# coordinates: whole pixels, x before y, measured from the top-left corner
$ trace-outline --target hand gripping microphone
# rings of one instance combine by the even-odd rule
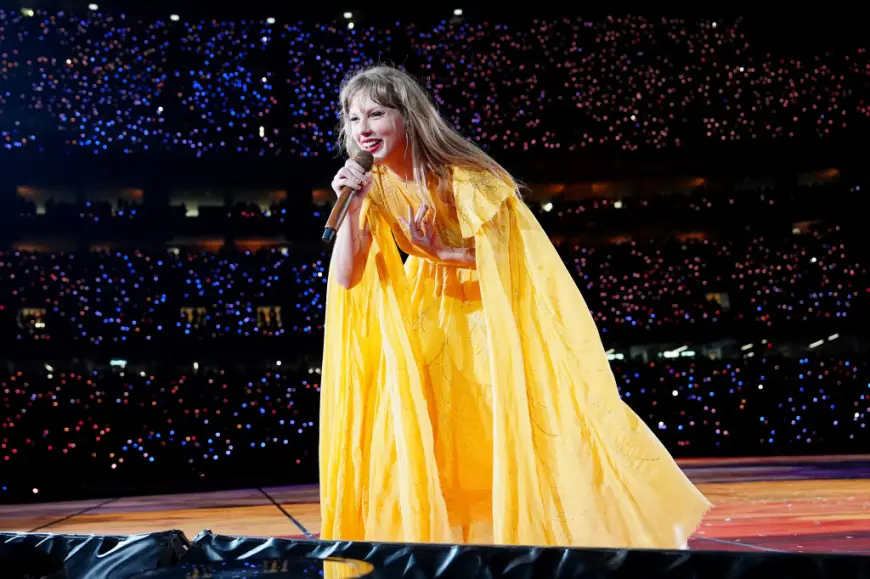
[[[331,212],[322,236],[322,240],[327,243],[331,243],[334,239],[349,209],[350,203],[356,191],[345,184],[341,189],[339,197]],[[367,174],[370,171],[374,161],[373,155],[366,151],[362,151],[354,156],[354,160],[360,165]]]

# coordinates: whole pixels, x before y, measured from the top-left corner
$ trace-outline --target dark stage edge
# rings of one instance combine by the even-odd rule
[[[317,541],[217,535],[205,530],[191,542],[177,530],[145,535],[117,536],[0,533],[0,577],[18,579],[27,575],[15,573],[12,562],[43,566],[38,577],[76,579],[173,578],[208,577],[312,577],[312,559],[347,559],[368,562],[375,570],[366,577],[422,579],[455,577],[471,579],[501,577],[516,579],[536,578],[631,579],[755,579],[837,579],[870,578],[870,557],[850,554],[801,554],[797,553],[550,548]]]

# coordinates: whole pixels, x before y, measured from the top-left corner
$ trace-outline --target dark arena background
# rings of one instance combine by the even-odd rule
[[[867,354],[870,291],[864,201],[869,186],[870,48],[862,18],[776,9],[775,15],[576,11],[575,7],[354,6],[203,2],[75,2],[6,3],[0,10],[0,562],[5,577],[308,576],[334,556],[359,560],[346,577],[864,577],[870,548],[870,363]],[[334,198],[328,183],[344,160],[337,151],[337,89],[345,74],[377,61],[398,65],[424,80],[444,116],[526,183],[525,196],[558,248],[595,316],[624,399],[652,428],[714,505],[685,552],[477,547],[319,542],[317,450],[324,300],[331,249],[319,240]]]

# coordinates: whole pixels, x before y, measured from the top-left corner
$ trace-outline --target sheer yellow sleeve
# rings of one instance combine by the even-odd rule
[[[498,179],[479,176],[467,179],[456,188],[456,204],[466,232],[474,234],[480,288],[489,343],[493,401],[493,526],[495,543],[619,547],[679,548],[696,528],[710,504],[688,480],[647,425],[621,400],[597,328],[580,291],[547,235],[523,201]]]
[[[454,542],[438,477],[429,412],[427,375],[421,371],[419,347],[411,328],[407,282],[402,262],[389,228],[374,199],[365,204],[361,216],[369,224],[373,240],[362,282],[348,290],[328,278],[320,415],[321,538],[328,540],[369,540],[420,542]]]
[[[321,501],[322,519],[321,533],[324,538],[339,537],[350,540],[363,538],[364,478],[370,453],[370,440],[366,433],[373,418],[371,400],[375,394],[381,338],[375,314],[380,296],[376,290],[375,251],[371,253],[361,282],[348,291],[334,281],[333,269],[337,260],[331,260],[327,283],[325,330],[320,399],[320,438],[319,455],[321,495],[326,499]]]
[[[464,238],[472,238],[483,225],[494,218],[505,200],[515,196],[515,187],[510,184],[491,175],[457,168],[454,172],[453,184],[454,200],[460,224],[461,233]]]

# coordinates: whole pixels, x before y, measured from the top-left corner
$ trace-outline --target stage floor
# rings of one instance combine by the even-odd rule
[[[692,550],[747,550],[870,554],[870,456],[808,457],[697,460],[680,461],[680,465],[715,506],[690,541]],[[0,531],[102,534],[122,534],[145,533],[173,529],[182,530],[191,540],[201,529],[228,535],[273,536],[292,538],[316,537],[320,529],[317,486],[291,487],[273,487],[208,493],[167,495],[9,506],[0,505]]]

